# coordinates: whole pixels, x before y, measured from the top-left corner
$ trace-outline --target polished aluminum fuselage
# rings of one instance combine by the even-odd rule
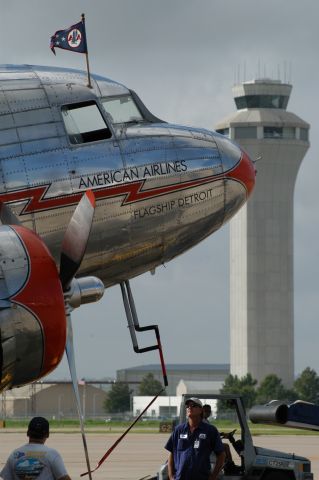
[[[246,200],[248,193],[244,183],[228,175],[240,161],[241,150],[214,132],[153,121],[124,125],[114,125],[100,102],[100,98],[130,93],[126,87],[110,80],[96,76],[92,79],[93,89],[87,87],[84,72],[33,66],[0,66],[0,200],[8,203],[24,225],[36,231],[43,239],[58,262],[63,234],[80,196],[89,188],[93,190],[98,200],[88,248],[78,275],[95,274],[108,286],[155,268],[190,248],[216,230],[235,213]],[[63,105],[92,100],[97,103],[112,133],[111,138],[78,145],[71,145],[60,113]]]

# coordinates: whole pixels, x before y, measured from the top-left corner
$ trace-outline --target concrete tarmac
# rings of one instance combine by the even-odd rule
[[[150,475],[155,475],[161,464],[165,462],[168,453],[163,448],[168,438],[168,434],[143,434],[129,433],[110,455],[103,465],[92,476],[93,480],[107,479],[114,480],[137,480]],[[254,444],[258,446],[296,454],[310,458],[315,479],[319,479],[319,436],[289,435],[285,436],[262,436],[254,437]],[[71,479],[80,479],[80,474],[86,471],[86,467],[81,437],[80,433],[58,433],[52,432],[46,444],[57,449],[62,455]],[[87,436],[88,447],[90,456],[91,467],[95,467],[99,460],[120,435],[89,432]],[[21,432],[9,432],[4,430],[0,433],[1,455],[0,461],[1,469],[10,451],[27,442],[27,437]],[[83,479],[89,479],[86,475]]]

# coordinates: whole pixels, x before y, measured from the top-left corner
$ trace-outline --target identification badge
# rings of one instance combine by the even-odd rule
[[[194,442],[194,448],[197,449],[199,448],[200,442],[201,441],[197,440]]]
[[[187,439],[188,437],[188,435],[186,434],[180,434],[180,438],[183,439]]]
[[[204,433],[200,433],[199,436],[200,439],[206,439],[206,434]]]

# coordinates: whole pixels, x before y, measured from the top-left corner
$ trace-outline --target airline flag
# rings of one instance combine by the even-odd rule
[[[87,53],[87,43],[86,38],[85,25],[83,21],[81,21],[65,30],[59,30],[51,37],[50,48],[55,55],[55,48],[59,48],[79,53]]]

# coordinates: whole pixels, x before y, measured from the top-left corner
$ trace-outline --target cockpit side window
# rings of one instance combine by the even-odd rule
[[[79,144],[92,142],[110,138],[112,134],[105,121],[97,105],[94,101],[89,101],[80,103],[62,106],[62,115],[66,130],[68,134],[71,144]]]
[[[102,98],[102,103],[106,111],[109,115],[111,120],[113,124],[132,123],[136,123],[143,122],[144,119],[140,111],[134,101],[131,95],[119,95],[121,96],[106,97]]]

